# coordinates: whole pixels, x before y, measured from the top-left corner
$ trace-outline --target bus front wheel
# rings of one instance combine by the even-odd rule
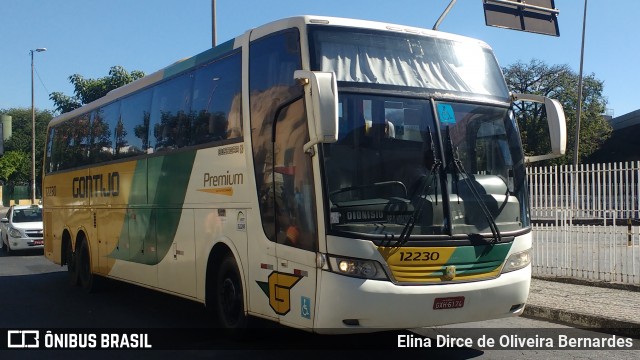
[[[232,329],[238,329],[246,327],[247,316],[244,310],[244,296],[241,279],[237,264],[233,256],[229,255],[222,260],[215,276],[214,293],[215,309],[214,313],[217,327]]]

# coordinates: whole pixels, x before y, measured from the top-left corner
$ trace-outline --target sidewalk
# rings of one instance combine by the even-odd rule
[[[594,286],[590,284],[578,284],[561,281],[550,281],[551,279],[534,278],[531,283],[529,299],[523,316],[547,320],[562,323],[581,328],[598,328],[605,332],[629,337],[640,338],[640,291],[640,287],[631,286],[629,291],[621,288],[603,287],[607,284],[596,284],[604,286]]]

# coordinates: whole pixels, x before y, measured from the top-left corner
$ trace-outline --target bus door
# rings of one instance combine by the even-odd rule
[[[311,157],[303,152],[303,146],[309,139],[306,123],[304,102],[302,98],[281,111],[273,132],[269,128],[266,145],[256,147],[255,168],[258,181],[258,192],[263,235],[254,237],[253,244],[249,246],[250,270],[250,286],[257,284],[262,290],[256,294],[252,289],[250,298],[252,310],[268,316],[277,316],[280,322],[299,327],[311,328],[313,324],[317,277],[316,260],[318,242],[314,187]]]
[[[313,327],[313,309],[315,304],[316,284],[316,254],[318,247],[317,225],[316,221],[314,187],[311,156],[303,151],[303,146],[309,139],[304,99],[299,99],[281,110],[275,124],[273,179],[275,188],[275,208],[276,251],[278,271],[281,275],[279,281],[282,287],[281,306],[279,314],[281,322],[298,326]]]
[[[303,86],[294,80],[294,72],[302,68],[300,45],[300,35],[297,29],[293,28],[268,35],[252,33],[249,55],[249,86],[252,148],[261,221],[264,235],[260,234],[258,242],[270,251],[275,250],[275,264],[257,264],[251,259],[252,267],[265,265],[263,269],[251,270],[261,278],[249,283],[259,283],[268,300],[268,312],[279,318],[280,322],[299,327],[309,328],[313,326],[316,289],[316,253],[318,249],[318,241],[311,156],[304,153],[303,146],[309,139]]]

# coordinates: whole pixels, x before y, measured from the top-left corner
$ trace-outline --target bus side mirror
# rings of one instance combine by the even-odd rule
[[[542,96],[529,94],[512,94],[513,101],[526,101],[540,103],[544,104],[547,116],[551,146],[551,154],[532,156],[525,156],[525,162],[533,162],[550,159],[562,156],[565,154],[566,148],[566,124],[565,115],[562,106],[559,101]]]
[[[303,145],[304,152],[308,152],[315,144],[336,142],[338,138],[338,107],[337,84],[336,78],[334,72],[315,72],[304,70],[298,70],[294,72],[294,78],[303,84],[305,89],[305,100],[309,125],[309,129],[310,141]]]

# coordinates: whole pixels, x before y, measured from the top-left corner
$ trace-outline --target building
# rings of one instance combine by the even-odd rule
[[[609,162],[617,162],[636,161],[640,160],[640,146],[639,142],[640,136],[640,109],[614,118],[609,121],[612,127],[613,131],[610,138],[606,140],[602,147],[597,151],[590,155],[586,162],[588,163]]]

